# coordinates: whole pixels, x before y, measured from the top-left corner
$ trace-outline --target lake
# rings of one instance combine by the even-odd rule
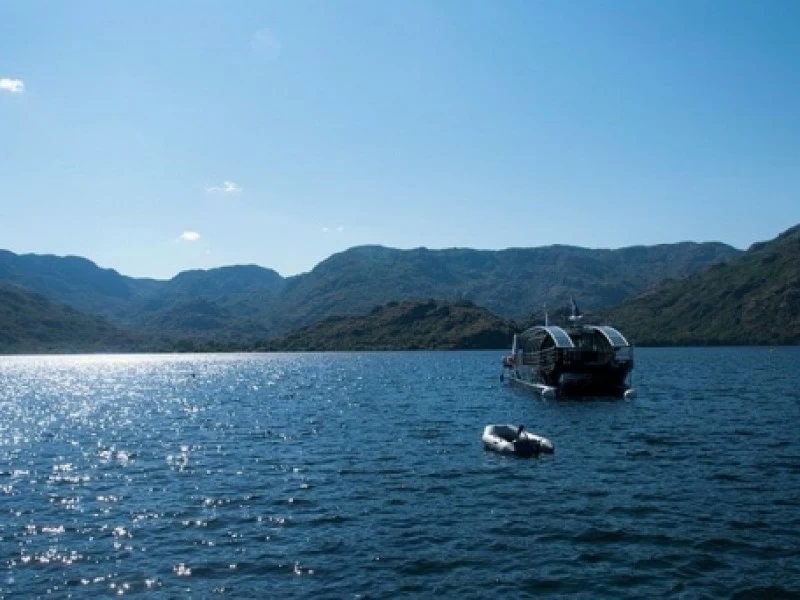
[[[440,352],[0,357],[0,595],[11,597],[140,595],[150,597],[414,598],[439,596],[460,598],[568,596],[592,598],[697,597],[798,597],[800,584],[800,347],[754,348],[637,349],[633,383],[639,394],[634,400],[546,401],[499,380],[502,352]],[[487,423],[521,423],[554,441],[556,454],[527,460],[485,452],[479,438]]]

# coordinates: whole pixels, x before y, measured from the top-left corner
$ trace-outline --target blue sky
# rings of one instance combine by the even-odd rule
[[[800,222],[800,2],[586,0],[565,2],[440,0],[138,2],[6,0],[0,4],[0,246],[13,251],[81,255],[128,275],[167,278],[185,269],[255,262],[289,275],[308,270],[329,255],[355,245],[499,248],[561,243],[593,247],[717,240],[743,248]]]

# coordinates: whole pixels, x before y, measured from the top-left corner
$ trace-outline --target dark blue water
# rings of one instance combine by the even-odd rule
[[[800,591],[800,348],[735,348],[731,349],[639,349],[633,381],[640,395],[632,401],[547,402],[499,382],[501,352],[77,357],[14,357],[0,361],[0,596],[88,597],[108,595],[356,598],[533,596],[622,597],[787,597]],[[485,452],[479,439],[485,423],[521,423],[555,441],[553,457],[525,460]]]

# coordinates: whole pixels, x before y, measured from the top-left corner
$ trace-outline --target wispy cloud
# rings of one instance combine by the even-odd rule
[[[178,238],[184,241],[191,242],[198,241],[201,237],[200,233],[195,231],[187,230],[182,233]]]
[[[342,226],[337,226],[336,228],[326,227],[322,227],[321,230],[324,233],[340,233],[344,232],[345,228]]]
[[[235,183],[231,181],[224,181],[222,186],[215,186],[207,187],[206,190],[209,193],[234,194],[242,192],[243,188],[239,186]]]
[[[7,91],[11,93],[22,93],[24,90],[24,83],[21,79],[13,78],[8,78],[4,77],[0,79],[0,90]]]
[[[255,53],[265,58],[275,59],[280,55],[282,47],[281,40],[269,29],[263,28],[255,32],[251,40],[251,47]]]

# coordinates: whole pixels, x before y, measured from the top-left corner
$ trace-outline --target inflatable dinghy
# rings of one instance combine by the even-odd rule
[[[542,453],[550,454],[554,453],[554,445],[549,439],[526,431],[523,426],[516,427],[512,425],[495,424],[485,426],[482,438],[485,449],[507,454],[513,454],[524,457],[536,456]]]

